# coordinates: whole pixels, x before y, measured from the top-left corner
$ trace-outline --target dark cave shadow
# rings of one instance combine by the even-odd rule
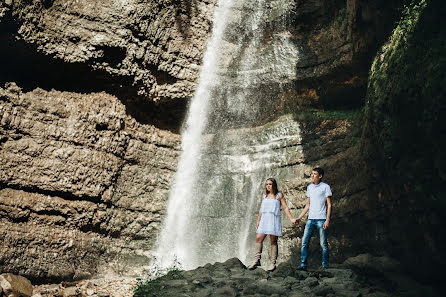
[[[369,253],[375,256],[388,256],[401,262],[401,271],[424,285],[431,286],[440,291],[441,276],[440,272],[445,263],[441,252],[446,245],[444,228],[440,226],[441,210],[438,205],[430,204],[426,193],[415,199],[407,191],[402,183],[398,183],[397,168],[389,169],[387,180],[383,179],[377,171],[383,161],[375,155],[376,151],[369,151],[364,145],[353,147],[357,156],[350,155],[336,162],[319,163],[317,158],[318,150],[323,151],[328,150],[317,144],[322,142],[323,135],[312,129],[319,123],[303,128],[307,134],[302,137],[304,155],[308,157],[308,163],[315,167],[320,165],[325,169],[326,175],[324,179],[333,189],[333,215],[328,235],[330,246],[339,253],[332,258],[333,262],[342,263],[346,258],[364,253]],[[306,87],[326,89],[318,107],[327,110],[332,110],[364,107],[368,85],[347,91],[341,89],[341,84],[330,90],[320,82],[338,79],[345,80],[353,74],[369,69],[373,58],[380,46],[388,39],[391,31],[388,27],[385,32],[376,37],[375,43],[366,54],[358,58],[356,67],[337,67],[332,74],[317,81],[309,79],[299,82],[298,88]],[[346,210],[342,216],[336,213],[340,198],[345,198],[352,202],[352,208],[358,207],[357,202],[361,199],[362,210],[350,213]],[[442,137],[437,138],[428,144],[424,141],[424,135],[417,135],[416,128],[410,130],[408,137],[412,143],[429,147]],[[312,240],[310,245],[315,265],[319,265],[321,252],[317,240]],[[425,162],[429,161],[425,154],[420,157],[416,155],[417,150],[406,145],[404,153],[409,154],[412,160],[421,159]],[[438,20],[428,19],[423,10],[419,18],[421,23],[433,22],[438,27]],[[363,192],[355,192],[350,188],[362,182]],[[410,116],[407,123],[417,123],[416,116]],[[339,240],[345,240],[345,245],[339,245]],[[438,183],[439,179],[436,175],[433,179]],[[424,154],[432,153],[428,148]],[[426,39],[431,35],[423,33]],[[420,108],[421,114],[426,109]],[[356,123],[360,128],[363,123]],[[440,193],[437,198],[443,198]],[[391,16],[395,18],[396,12]],[[355,98],[360,100],[355,103]],[[372,142],[378,141],[371,138]]]

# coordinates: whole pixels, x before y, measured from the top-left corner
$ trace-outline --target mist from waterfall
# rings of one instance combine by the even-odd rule
[[[253,244],[255,233],[255,220],[265,181],[274,171],[284,157],[278,149],[300,134],[298,126],[284,128],[277,124],[268,130],[258,124],[273,110],[271,97],[278,98],[283,84],[292,80],[296,76],[294,66],[298,58],[298,52],[286,30],[287,16],[294,6],[288,1],[247,0],[243,1],[220,0],[215,7],[212,32],[204,57],[197,89],[191,101],[182,132],[182,150],[174,183],[170,191],[166,216],[152,265],[161,268],[168,268],[179,264],[182,269],[193,269],[197,266],[236,257],[245,262]]]

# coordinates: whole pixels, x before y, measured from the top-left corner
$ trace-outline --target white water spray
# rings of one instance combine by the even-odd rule
[[[232,6],[232,0],[223,0],[218,2],[217,6],[214,13],[214,23],[212,31],[211,39],[208,44],[204,57],[197,89],[191,102],[182,134],[182,153],[179,161],[178,168],[174,183],[169,195],[167,210],[167,217],[161,235],[157,251],[155,255],[161,268],[168,268],[173,266],[177,261],[186,267],[190,266],[190,260],[188,256],[188,251],[191,247],[191,242],[192,238],[187,238],[188,232],[184,229],[188,228],[189,222],[189,216],[184,215],[191,212],[190,196],[197,177],[196,170],[200,158],[203,139],[202,136],[207,123],[207,116],[212,87],[217,81],[218,60],[221,55],[219,50],[229,13]]]
[[[182,269],[191,269],[206,263],[225,260],[235,256],[245,261],[254,235],[255,217],[265,178],[272,173],[272,168],[280,166],[283,151],[272,149],[283,147],[289,138],[298,137],[298,127],[271,130],[260,128],[251,128],[264,117],[265,104],[271,104],[270,96],[278,96],[282,84],[295,78],[294,61],[298,60],[298,52],[290,43],[288,35],[283,33],[284,27],[278,18],[291,8],[287,0],[237,0],[220,0],[215,8],[212,34],[205,53],[196,92],[191,102],[182,133],[182,151],[174,183],[170,191],[166,217],[155,254],[154,266],[158,269],[168,269],[179,263]],[[279,29],[265,41],[265,25],[269,21],[271,27]]]

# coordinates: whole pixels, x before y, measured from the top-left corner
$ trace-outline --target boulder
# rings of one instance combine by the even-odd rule
[[[0,286],[2,290],[3,294],[4,294],[8,297],[27,297],[31,296],[33,291],[33,287],[30,281],[24,277],[8,273],[0,274]]]
[[[395,272],[400,271],[400,266],[399,262],[394,259],[385,256],[379,257],[373,256],[370,254],[361,254],[354,257],[349,258],[344,262],[344,266],[354,269],[372,273],[373,272],[383,273],[386,272]]]

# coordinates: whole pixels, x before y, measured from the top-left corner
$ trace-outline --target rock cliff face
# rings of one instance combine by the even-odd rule
[[[85,278],[97,273],[140,273],[148,263],[164,214],[167,195],[178,160],[180,138],[178,134],[188,100],[194,91],[206,42],[209,37],[215,1],[123,1],[46,1],[7,1],[0,3],[0,83],[0,146],[0,218],[1,224],[0,271],[24,275],[35,281]],[[380,6],[382,2],[317,0],[313,1],[296,1],[294,12],[288,19],[288,30],[302,54],[302,59],[296,61],[296,79],[288,84],[278,96],[284,103],[279,112],[304,106],[343,107],[360,106],[365,89],[369,61],[378,42],[383,40],[391,27],[379,20],[393,17],[399,0]],[[327,121],[317,126],[302,126],[303,144],[304,158],[298,162],[290,160],[280,165],[282,177],[296,175],[297,179],[284,182],[287,193],[297,207],[303,206],[302,192],[309,176],[304,174],[315,164],[327,165],[332,172],[348,158],[350,142],[350,123],[345,121]],[[335,190],[345,198],[354,193],[360,198],[363,188],[352,184],[348,191],[341,187]],[[335,246],[342,248],[351,244],[342,238]],[[346,180],[332,176],[339,186]],[[345,210],[343,199],[339,199],[339,208]]]
[[[132,270],[124,265],[146,264],[150,256],[149,250],[155,239],[164,213],[166,196],[178,155],[179,135],[139,123],[126,113],[126,108],[116,97],[103,93],[82,94],[36,89],[25,94],[15,84],[10,84],[4,89],[0,89],[1,115],[1,140],[0,163],[1,169],[0,212],[2,245],[0,260],[3,270],[14,271],[33,279],[80,278],[99,272],[106,273],[108,267],[118,272]]]
[[[7,1],[3,5],[5,22],[9,25],[11,36],[17,37],[18,41],[11,41],[10,46],[15,47],[29,45],[23,54],[33,55],[37,52],[48,57],[77,67],[79,72],[93,70],[97,76],[102,76],[103,89],[111,89],[115,92],[121,91],[129,95],[142,95],[154,101],[165,99],[183,99],[188,97],[193,90],[210,30],[214,1],[134,1],[53,1]],[[82,64],[87,67],[80,70]]]
[[[191,1],[91,1],[87,0],[69,1],[4,1],[1,5],[2,35],[2,61],[6,66],[1,77],[1,81],[15,81],[24,89],[43,88],[64,88],[76,91],[103,90],[129,98],[141,97],[148,101],[173,101],[178,103],[190,97],[195,87],[204,50],[210,31],[215,0]],[[288,15],[287,27],[301,53],[301,58],[295,62],[297,79],[283,96],[296,99],[298,105],[338,106],[343,105],[362,105],[360,95],[364,93],[369,61],[376,49],[376,41],[382,42],[391,28],[400,1],[366,1],[354,0],[342,1],[312,0],[314,1],[295,1],[292,15]],[[51,67],[44,77],[34,76],[44,72],[42,67]],[[350,101],[348,94],[357,94],[355,101]],[[274,27],[274,19],[267,26]],[[268,33],[264,41],[268,44]],[[284,21],[279,16],[276,21]]]
[[[407,266],[408,270],[427,281],[441,283],[438,270],[446,264],[442,253],[446,247],[446,234],[442,217],[445,210],[445,192],[442,188],[446,180],[444,152],[446,148],[445,133],[446,122],[443,113],[446,109],[445,93],[446,43],[444,36],[446,32],[446,24],[443,15],[446,11],[446,7],[442,1],[430,0],[414,0],[406,9],[388,41],[378,52],[371,66],[363,124],[363,139],[371,148],[374,158],[371,168],[379,181],[378,199],[385,207],[383,214],[382,234],[386,233],[389,239],[382,242],[393,243],[383,248],[400,257]],[[413,265],[420,269],[412,269]]]

